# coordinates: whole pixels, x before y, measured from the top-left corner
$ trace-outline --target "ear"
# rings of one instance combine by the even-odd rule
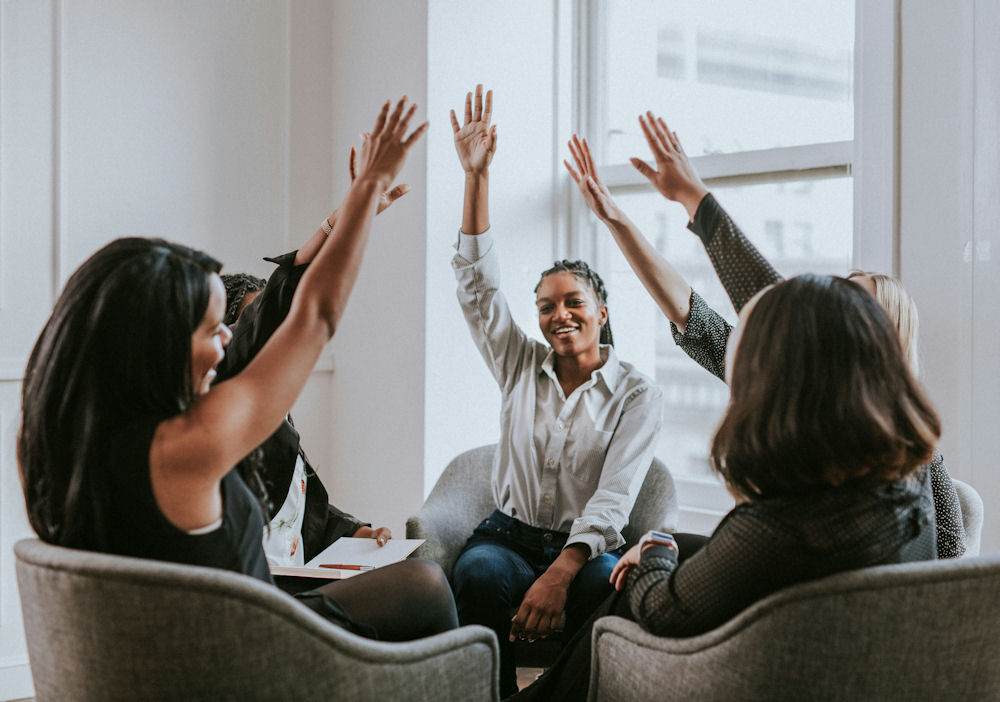
[[[601,305],[599,311],[599,326],[603,326],[608,319],[608,310],[607,305]]]

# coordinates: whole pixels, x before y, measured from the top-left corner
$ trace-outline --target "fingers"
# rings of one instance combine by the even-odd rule
[[[393,134],[397,138],[401,139],[406,132],[409,123],[417,108],[417,104],[414,102],[401,118]]]
[[[475,103],[473,117],[473,121],[481,121],[483,109],[483,101],[482,97],[483,88],[482,84],[477,84],[475,91]]]
[[[491,118],[492,112],[492,103],[493,93],[492,89],[487,91],[486,95],[486,99],[485,106],[482,116],[482,120],[487,124],[489,124]]]
[[[511,621],[511,626],[509,638],[509,641],[513,642],[518,638],[522,638],[524,631],[524,623],[527,616],[527,612],[525,612],[525,606],[522,602],[522,605]]]
[[[391,101],[387,100],[384,104],[377,118],[375,125],[372,130],[371,134],[376,136],[379,135],[386,122],[389,112]]]
[[[384,133],[391,135],[395,134],[398,125],[407,101],[407,97],[404,95],[396,104],[396,105],[384,126]]]
[[[569,147],[581,175],[584,176],[588,175],[588,171],[586,162],[582,154],[582,149],[579,140],[575,134],[569,143]]]
[[[402,141],[402,147],[408,148],[417,140],[422,136],[429,126],[429,122],[427,121],[417,127],[406,139]]]
[[[401,184],[394,187],[386,193],[386,196],[389,204],[399,199],[411,190],[410,184]]]
[[[644,176],[651,181],[655,180],[658,171],[655,170],[646,163],[640,159],[634,157],[630,159],[630,163]]]
[[[450,112],[450,117],[453,130],[454,133],[457,133],[461,128],[456,117],[456,112],[452,109]]]
[[[582,152],[585,158],[590,174],[597,178],[596,164],[594,162],[587,140],[583,138],[582,143]]]
[[[466,97],[465,108],[464,122],[463,126],[468,125],[472,120],[472,93],[468,92]]]
[[[665,156],[663,147],[653,129],[647,122],[643,115],[639,115],[640,126],[648,144],[656,160],[660,160]]]
[[[573,167],[564,159],[563,162],[569,173],[576,184],[579,185],[581,181],[581,176],[577,174]]]
[[[356,178],[356,169],[357,156],[356,149],[352,146],[350,150],[349,161],[349,167],[350,181],[353,183]]]
[[[490,129],[490,143],[488,148],[488,152],[492,155],[496,150],[497,140],[497,129],[495,125]]]
[[[651,111],[647,111],[647,118],[651,127],[663,150],[667,153],[672,153],[677,150],[674,148],[663,120],[655,117]]]

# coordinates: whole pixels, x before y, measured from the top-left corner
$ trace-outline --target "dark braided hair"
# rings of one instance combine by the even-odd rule
[[[247,294],[263,290],[266,284],[264,279],[245,273],[223,274],[221,277],[226,289],[227,304],[224,320],[225,325],[233,325],[238,318],[242,303]]]
[[[539,282],[534,289],[536,293],[542,281],[549,275],[562,272],[568,272],[591,287],[600,305],[607,305],[608,294],[604,283],[600,276],[583,260],[570,260],[562,259],[554,262],[553,266],[542,273]],[[610,325],[610,314],[605,322],[600,331],[599,343],[614,346],[613,336]]]

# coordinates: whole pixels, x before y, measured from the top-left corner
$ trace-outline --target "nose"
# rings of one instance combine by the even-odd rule
[[[564,305],[558,304],[554,312],[554,317],[558,319],[565,319],[569,317],[569,308]]]

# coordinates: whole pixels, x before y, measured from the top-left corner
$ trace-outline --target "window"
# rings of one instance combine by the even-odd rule
[[[650,157],[636,117],[648,108],[664,118],[678,135],[709,188],[781,274],[789,276],[805,271],[843,275],[856,260],[854,162],[855,158],[855,6],[853,0],[795,2],[772,0],[750,4],[740,0],[591,0],[584,5],[580,126],[589,137],[603,178],[621,207],[711,305],[733,322],[735,315],[698,238],[686,230],[687,216],[682,207],[661,197],[628,163],[629,156]],[[711,436],[728,401],[728,388],[694,363],[673,342],[667,322],[642,288],[603,226],[595,219],[579,216],[574,241],[579,254],[594,259],[607,280],[613,317],[631,333],[615,337],[621,356],[654,373],[664,391],[666,423],[658,451],[681,486],[682,529],[709,531],[732,503],[709,469],[707,457]]]

